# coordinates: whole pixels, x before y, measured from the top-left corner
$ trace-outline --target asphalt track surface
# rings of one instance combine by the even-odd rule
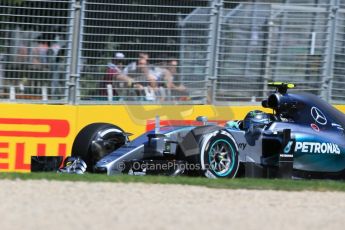
[[[99,230],[106,229],[206,229],[295,229],[345,229],[345,193],[337,192],[294,192],[243,190],[211,189],[202,187],[177,185],[161,185],[108,183],[64,182],[37,180],[33,181],[9,180],[0,180],[0,213],[1,229],[6,230],[34,230],[95,229]]]

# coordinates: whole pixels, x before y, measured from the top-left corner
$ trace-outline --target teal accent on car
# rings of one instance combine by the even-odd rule
[[[217,143],[222,142],[226,143],[226,144],[229,148],[231,152],[231,164],[229,168],[226,172],[222,173],[216,171],[212,169],[212,166],[210,164],[210,168],[217,176],[221,177],[225,177],[229,175],[232,171],[234,167],[235,161],[234,162],[235,156],[235,152],[232,146],[227,140],[223,139],[218,139],[220,140],[215,141],[210,148],[209,152],[208,153],[209,158],[209,162],[211,162],[211,154],[210,154],[212,150]]]
[[[301,133],[295,135],[295,140],[296,140],[294,152],[294,169],[309,171],[330,172],[337,172],[345,169],[345,143],[334,142],[340,138],[335,138],[333,133],[324,132],[322,136],[313,136]],[[323,151],[321,151],[321,146],[322,148]]]

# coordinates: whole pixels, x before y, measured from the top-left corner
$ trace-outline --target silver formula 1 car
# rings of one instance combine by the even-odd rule
[[[287,93],[288,88],[293,88],[293,84],[279,83],[269,83],[277,89],[262,104],[264,108],[271,108],[274,112],[250,111],[242,121],[229,121],[224,127],[209,123],[205,117],[196,118],[203,124],[199,126],[171,126],[159,127],[158,117],[155,129],[129,141],[128,134],[118,127],[108,124],[94,124],[83,129],[77,137],[72,150],[72,156],[81,158],[85,161],[90,171],[112,175],[122,173],[138,175],[156,174],[173,175],[203,175],[207,177],[230,178],[241,176],[258,177],[278,177],[289,178],[293,177],[306,178],[345,178],[345,138],[344,133],[345,115],[315,95],[304,93]]]

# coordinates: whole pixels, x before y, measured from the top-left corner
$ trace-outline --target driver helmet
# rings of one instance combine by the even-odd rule
[[[247,130],[248,129],[251,127],[263,127],[263,126],[268,124],[271,122],[271,118],[270,115],[262,111],[258,110],[253,110],[255,111],[250,111],[246,116],[243,121],[243,129]]]

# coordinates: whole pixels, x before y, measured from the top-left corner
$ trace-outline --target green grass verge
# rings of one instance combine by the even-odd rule
[[[251,179],[247,178],[233,179],[211,179],[195,177],[182,177],[184,176],[176,177],[154,176],[130,176],[126,175],[114,176],[110,176],[95,174],[86,174],[82,175],[68,174],[44,173],[0,173],[0,180],[6,179],[15,180],[40,180],[73,181],[96,182],[130,183],[162,184],[175,184],[201,186],[211,188],[236,189],[246,189],[269,190],[301,191],[338,191],[345,192],[345,181],[320,180],[294,180],[272,179]]]

